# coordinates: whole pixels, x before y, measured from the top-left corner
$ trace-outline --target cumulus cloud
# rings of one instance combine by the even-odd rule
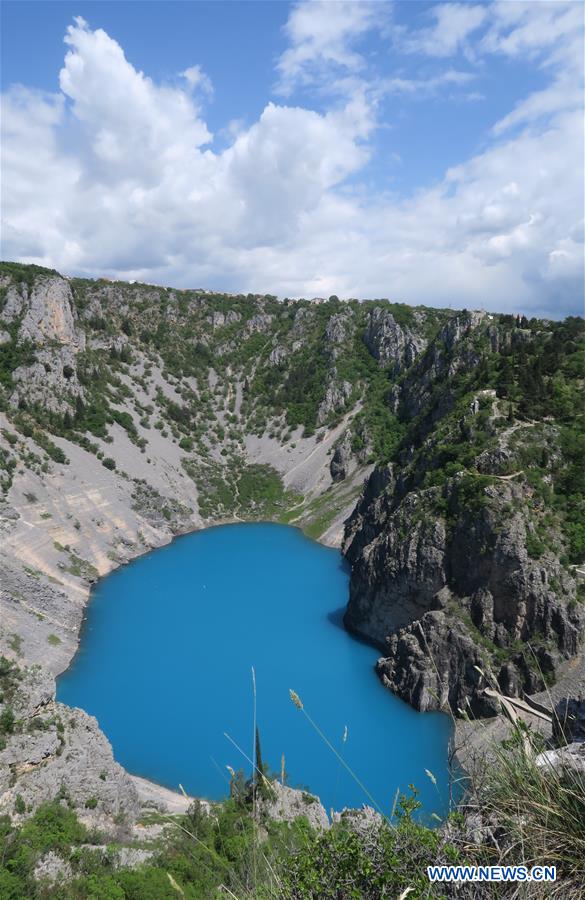
[[[531,28],[528,12],[512,19],[505,4],[490,11],[477,36],[475,52],[532,54],[548,74],[549,86],[527,98],[498,123],[483,151],[449,170],[440,182],[403,200],[359,188],[354,183],[374,153],[372,137],[379,125],[367,83],[351,76],[362,65],[355,49],[347,50],[351,15],[365,30],[375,12],[341,13],[335,24],[324,23],[320,4],[311,3],[317,23],[310,26],[304,5],[291,14],[291,49],[319,45],[336,66],[345,68],[348,87],[325,112],[269,102],[255,123],[233,127],[226,150],[216,151],[196,97],[205,89],[203,72],[195,65],[171,86],[158,84],[130,64],[120,46],[101,29],[93,30],[80,18],[69,28],[59,94],[46,94],[15,85],[3,96],[3,255],[52,266],[68,273],[114,276],[186,286],[265,291],[285,296],[387,296],[407,302],[489,308],[559,315],[580,308],[583,273],[582,110],[577,102],[579,85],[569,94],[560,87],[575,59],[575,20],[555,11],[557,42],[547,41],[544,28]],[[421,79],[396,79],[381,89],[408,95],[470,80],[467,74],[448,68],[431,87]],[[314,71],[307,48],[279,68],[281,76],[301,80]],[[565,65],[558,45],[566,42]]]

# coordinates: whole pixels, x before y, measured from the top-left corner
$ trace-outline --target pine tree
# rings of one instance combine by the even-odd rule
[[[264,766],[262,758],[260,739],[258,726],[256,728],[255,741],[255,745],[256,767],[253,774],[254,782],[257,786],[262,780],[260,774],[264,775]]]
[[[259,730],[256,726],[255,743],[255,761],[256,767],[253,774],[253,790],[265,798],[270,798],[273,793],[265,777],[267,770],[263,762],[260,741]]]
[[[498,397],[508,398],[514,386],[514,374],[512,366],[508,357],[506,355],[502,360],[501,368],[497,383],[498,391]]]
[[[79,422],[83,420],[85,412],[85,407],[82,398],[78,395],[75,401],[75,421]]]

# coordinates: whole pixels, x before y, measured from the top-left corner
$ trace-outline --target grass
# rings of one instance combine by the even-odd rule
[[[182,460],[183,469],[197,482],[199,509],[204,518],[218,518],[233,517],[246,521],[262,521],[271,520],[280,521],[288,509],[298,504],[299,496],[293,492],[285,490],[280,474],[268,464],[246,464],[241,454],[233,453],[226,460],[226,465],[216,462],[200,463],[196,466],[188,460]]]
[[[290,699],[298,710],[300,710],[313,729],[322,741],[334,755],[337,759],[339,764],[343,766],[383,818],[386,818],[380,806],[342,756],[331,743],[305,708],[299,696],[292,688],[290,691]]]
[[[65,571],[76,577],[91,581],[96,581],[99,576],[98,570],[90,563],[86,560],[80,557],[73,551],[69,550],[69,555],[70,565],[66,567]]]
[[[555,864],[562,873],[562,883],[557,892],[557,896],[577,896],[584,887],[583,861],[585,857],[585,774],[538,766],[535,761],[537,738],[530,736],[529,741],[530,752],[520,749],[511,751],[500,747],[495,748],[496,763],[480,794],[484,818],[497,817],[499,828],[506,834],[506,855],[520,854],[525,864],[530,866],[545,861],[549,864]]]
[[[316,539],[323,535],[343,510],[360,495],[362,484],[359,480],[355,485],[348,487],[344,484],[329,489],[309,502],[306,507],[295,509],[287,521],[299,526],[307,536]]]
[[[520,720],[513,724],[509,737],[500,743],[492,743],[479,761],[475,760],[467,784],[467,791],[458,818],[458,831],[455,835],[454,846],[465,851],[467,860],[473,865],[523,865],[529,869],[534,865],[556,865],[557,877],[555,884],[524,886],[521,897],[548,898],[585,897],[585,872],[583,865],[585,850],[585,773],[538,764],[538,755],[547,743],[541,734],[532,730]],[[512,884],[498,889],[485,883],[476,895],[483,897],[515,897],[518,888]]]
[[[22,644],[23,640],[21,636],[16,633],[12,633],[9,637],[8,644],[12,651],[18,656],[22,655]]]

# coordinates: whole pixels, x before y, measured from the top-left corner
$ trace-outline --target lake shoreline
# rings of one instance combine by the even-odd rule
[[[450,711],[440,710],[441,714],[450,717],[453,725],[454,764],[461,766],[463,771],[468,771],[475,765],[474,760],[484,752],[486,746],[493,740],[501,740],[508,736],[510,729],[508,720],[502,715],[486,720],[466,720],[454,717]],[[156,551],[170,546],[178,540],[201,532],[234,525],[256,524],[283,525],[277,519],[250,519],[244,520],[236,516],[208,520],[194,527],[176,532],[168,540],[164,540],[158,545],[144,548],[134,555],[119,561],[105,574],[100,577],[99,582],[114,572]],[[213,802],[204,797],[190,797],[187,802],[181,792],[127,770],[130,777],[146,798],[155,799],[170,811],[177,810],[184,812],[192,800],[208,803]],[[65,667],[55,674],[57,678],[69,669],[79,651],[82,633],[93,591],[97,582],[90,587],[84,609],[82,622],[78,630],[75,647]],[[338,549],[342,558],[340,543],[336,546],[326,542],[317,537],[310,537],[302,526],[287,522],[287,527],[291,527],[301,532],[307,540],[314,541],[329,549]],[[353,632],[343,624],[345,631],[356,640],[360,640],[378,652],[382,649],[374,643]],[[386,689],[391,696],[396,697],[390,690]]]
[[[99,595],[78,665],[59,679],[58,701],[85,709],[97,718],[128,772],[156,772],[164,785],[183,783],[190,794],[219,799],[227,794],[205,757],[198,761],[198,741],[190,738],[194,717],[205,735],[244,734],[248,727],[236,708],[249,705],[248,688],[241,683],[250,664],[257,670],[259,698],[271,723],[264,754],[274,768],[284,751],[294,781],[305,782],[328,806],[332,804],[330,765],[313,761],[328,750],[309,751],[296,745],[308,740],[307,727],[289,719],[289,688],[295,687],[332,741],[349,721],[354,767],[362,760],[380,783],[388,781],[404,790],[409,782],[424,782],[424,768],[436,771],[442,782],[450,724],[441,712],[425,718],[383,688],[373,669],[380,649],[357,639],[331,619],[331,612],[345,606],[349,571],[337,549],[331,555],[300,528],[268,521],[242,523],[233,531],[224,520],[167,543],[165,553],[155,559],[152,553],[135,560],[137,567],[117,567],[114,580]],[[181,687],[169,708],[162,698],[174,694],[173,684],[160,680],[166,665],[153,678],[141,661],[159,654],[158,648],[173,645],[174,660],[168,676],[176,684],[198,684],[214,677],[213,697],[207,700],[199,693],[183,701]],[[157,711],[156,747],[145,749],[135,744],[135,734],[140,732],[143,701],[138,691],[149,697],[148,705]],[[189,641],[176,631],[177,620],[187,632],[224,633],[220,659],[213,647],[198,643],[195,658],[188,653]],[[263,621],[272,607],[264,628],[287,636],[287,647],[302,647],[302,659],[291,653],[282,658],[278,645],[261,637],[252,620]],[[388,750],[388,733],[405,727],[405,739],[416,744],[413,757],[400,749]],[[223,737],[210,756],[237,769],[242,767],[238,755],[224,745]],[[342,805],[365,802],[348,782]],[[139,645],[127,643],[137,615],[141,621]],[[118,685],[125,684],[126,714],[120,719]],[[139,685],[126,680],[129,667],[141,673]],[[156,612],[165,596],[168,614],[162,622]],[[324,700],[334,687],[339,701]],[[191,755],[187,760],[183,748],[190,741]],[[388,780],[386,760],[391,760],[392,777]],[[227,674],[221,656],[230,660]],[[255,648],[246,665],[247,648]],[[243,569],[253,574],[241,581]],[[280,599],[274,608],[273,595]],[[291,620],[290,609],[298,610]]]

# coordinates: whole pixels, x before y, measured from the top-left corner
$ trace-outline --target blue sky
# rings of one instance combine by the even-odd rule
[[[418,3],[362,2],[10,2],[2,3],[3,176],[3,256],[51,265],[69,273],[143,279],[151,282],[290,295],[388,296],[405,302],[515,310],[556,315],[583,310],[583,4],[574,2]]]

